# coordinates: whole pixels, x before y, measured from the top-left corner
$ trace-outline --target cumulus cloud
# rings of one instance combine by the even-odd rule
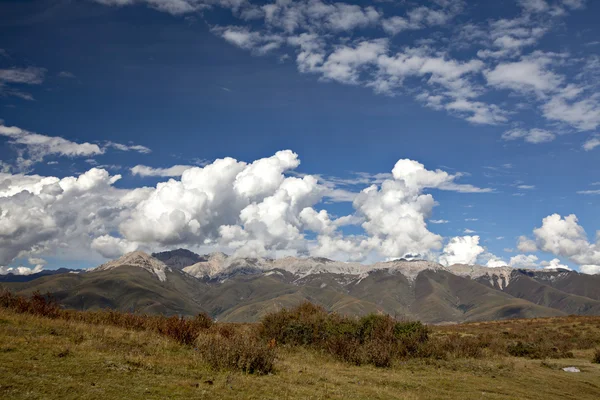
[[[134,194],[122,197],[125,192],[115,189],[111,186],[119,179],[119,175],[111,176],[104,170],[93,168],[78,177],[70,177],[62,178],[15,174],[0,174],[0,258],[0,265],[7,265],[18,256],[35,255],[48,252],[64,251],[80,254],[87,249],[89,255],[89,241],[94,237],[113,231],[121,216],[122,207],[120,203],[133,198]]]
[[[578,269],[583,273],[593,275],[600,274],[600,265],[583,265]]]
[[[534,239],[529,239],[525,237],[520,237],[518,247],[520,251],[527,252],[535,251],[537,250],[553,254],[557,256],[564,257],[579,265],[596,265],[600,264],[600,245],[598,242],[594,243],[589,243],[585,230],[579,225],[577,217],[573,214],[563,217],[558,214],[553,214],[543,219],[541,227],[534,229],[533,233]]]
[[[103,235],[93,239],[91,243],[91,248],[106,258],[117,258],[126,253],[131,252],[137,250],[138,246],[136,243],[132,243],[122,238],[116,238],[112,236],[108,235]]]
[[[464,236],[452,238],[444,248],[442,254],[439,259],[440,263],[446,266],[449,266],[455,264],[474,264],[479,256],[485,252],[485,249],[479,245],[480,237],[478,236]]]
[[[509,265],[515,268],[536,268],[539,266],[538,261],[538,257],[534,255],[528,255],[520,254],[510,258]]]
[[[491,268],[503,267],[507,265],[508,264],[504,261],[500,259],[496,258],[490,258],[486,264],[486,267]]]
[[[37,265],[36,267],[30,268],[22,266],[14,267],[8,267],[0,266],[0,275],[5,275],[9,274],[16,275],[29,275],[41,272],[43,269],[43,265]]]
[[[552,270],[561,269],[570,271],[572,269],[567,266],[563,264],[561,264],[561,261],[557,258],[555,258],[548,262],[544,261],[540,264],[546,269]]]
[[[429,231],[426,224],[436,203],[431,194],[422,192],[435,189],[479,194],[488,190],[456,182],[461,177],[440,170],[430,171],[414,160],[399,160],[390,174],[360,174],[346,180],[354,185],[375,182],[357,194],[353,201],[354,213],[337,217],[318,207],[332,188],[321,184],[317,176],[296,174],[294,170],[301,164],[298,155],[288,149],[250,163],[229,158],[219,159],[203,167],[190,167],[181,172],[181,178],[160,182],[156,186],[131,189],[118,189],[113,186],[121,175],[111,176],[105,169],[93,168],[80,176],[63,178],[4,173],[0,175],[0,265],[7,265],[18,256],[36,256],[59,251],[84,253],[94,251],[105,257],[113,257],[140,248],[151,249],[174,245],[213,247],[229,251],[241,256],[270,256],[311,254],[346,260],[377,260],[400,257],[410,254],[432,259],[442,246],[442,237]],[[346,236],[339,227],[358,224],[362,226],[364,233]]]

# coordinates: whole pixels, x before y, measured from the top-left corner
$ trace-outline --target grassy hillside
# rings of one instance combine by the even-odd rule
[[[257,376],[236,372],[213,370],[207,367],[193,348],[182,346],[156,333],[54,320],[0,310],[0,397],[14,399],[95,399],[108,398],[151,399],[173,398],[250,399],[434,399],[477,398],[502,399],[597,399],[600,395],[600,365],[590,363],[591,351],[577,351],[574,359],[559,359],[546,362],[521,358],[459,359],[449,361],[411,360],[388,369],[365,366],[357,367],[333,360],[316,352],[297,349],[284,349],[279,353],[275,373],[265,376]],[[559,367],[578,366],[582,373],[565,373]],[[476,332],[481,325],[463,325],[463,330]]]
[[[539,305],[556,309],[569,314],[588,315],[600,315],[600,301],[594,300],[588,297],[584,297],[568,293],[540,282],[528,276],[522,274],[517,276],[512,280],[511,284],[506,287],[505,292],[515,297],[524,299]]]
[[[388,368],[378,368],[369,365],[357,366],[336,359],[323,350],[308,346],[273,344],[276,357],[274,367],[269,374],[263,376],[240,372],[226,366],[213,367],[207,354],[220,354],[222,342],[212,342],[210,347],[202,346],[206,337],[201,335],[195,345],[184,345],[167,334],[151,329],[124,329],[100,314],[80,313],[76,319],[51,318],[0,308],[0,398],[21,399],[99,399],[107,398],[150,399],[168,398],[253,399],[488,399],[596,399],[600,397],[600,365],[591,362],[600,343],[600,317],[571,317],[474,323],[430,328],[430,346],[446,351],[442,357],[423,354],[398,360]],[[213,338],[237,338],[256,325],[216,324],[207,329],[220,333]],[[568,366],[576,366],[582,372],[573,374],[561,370]],[[527,352],[548,343],[543,354]],[[553,352],[555,346],[562,346],[561,353]],[[281,321],[280,313],[274,319]],[[549,359],[535,358],[542,355]]]

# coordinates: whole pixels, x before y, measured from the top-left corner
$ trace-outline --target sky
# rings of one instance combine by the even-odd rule
[[[568,268],[586,273],[600,273],[600,91],[600,3],[591,0],[407,1],[382,0],[367,2],[207,0],[5,0],[0,2],[0,273],[24,274],[62,267],[89,268],[133,250],[158,251],[183,247],[203,254],[218,250],[240,257],[314,256],[367,263],[404,257],[427,259],[449,265],[460,263],[527,268]]]

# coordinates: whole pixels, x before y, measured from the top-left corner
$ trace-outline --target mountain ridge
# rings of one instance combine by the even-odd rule
[[[375,312],[432,323],[447,323],[514,318],[561,316],[573,313],[584,315],[600,315],[600,292],[594,284],[600,283],[600,277],[579,274],[573,271],[527,270],[504,267],[489,268],[477,265],[457,264],[449,267],[423,260],[394,260],[372,264],[347,263],[316,257],[287,257],[279,259],[230,257],[223,253],[198,255],[187,250],[178,249],[171,252],[154,253],[165,261],[139,251],[130,253],[83,273],[46,276],[29,282],[0,283],[2,287],[23,294],[39,291],[52,293],[66,306],[79,309],[115,308],[122,310],[187,315],[205,311],[214,318],[225,321],[246,322],[256,321],[267,313],[308,301],[321,305],[328,310],[351,315],[362,315]]]

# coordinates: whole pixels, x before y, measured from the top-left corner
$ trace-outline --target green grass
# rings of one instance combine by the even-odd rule
[[[509,356],[492,355],[481,358],[456,358],[437,360],[429,358],[411,359],[396,363],[390,368],[350,365],[318,351],[301,347],[278,348],[274,373],[262,376],[213,369],[209,367],[199,351],[153,331],[135,331],[107,325],[97,325],[16,313],[0,308],[0,399],[107,399],[111,398],[146,399],[181,398],[232,399],[237,398],[260,399],[438,399],[472,398],[499,399],[600,399],[600,365],[591,363],[595,349],[575,349],[571,359],[554,359],[550,362]],[[513,321],[501,325],[473,324],[434,328],[433,335],[458,334],[463,336],[491,332],[504,336],[503,331],[519,332],[528,330],[527,321]],[[600,318],[536,320],[535,328],[557,326],[590,332],[600,332]],[[560,369],[566,366],[578,366],[582,373],[566,373]]]

